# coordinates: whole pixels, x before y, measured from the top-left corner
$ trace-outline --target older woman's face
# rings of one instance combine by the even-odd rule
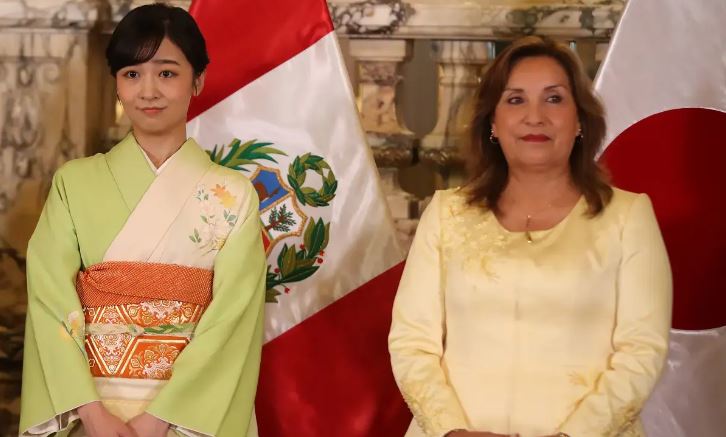
[[[493,135],[497,137],[509,166],[515,168],[535,170],[567,166],[576,135],[580,127],[577,114],[577,109],[566,71],[558,62],[549,57],[540,56],[521,59],[513,68],[503,93],[496,107],[492,125]]]

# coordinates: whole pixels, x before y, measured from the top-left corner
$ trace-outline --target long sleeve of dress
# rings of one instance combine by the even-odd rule
[[[84,317],[75,286],[75,278],[81,266],[81,258],[73,222],[67,205],[61,170],[54,177],[50,192],[35,231],[30,241],[27,254],[28,306],[26,324],[20,429],[23,436],[44,436],[67,429],[78,417],[75,411],[77,407],[99,399],[90,373],[84,348]]]
[[[389,339],[389,347],[395,379],[418,424],[428,437],[439,437],[454,429],[466,429],[468,425],[464,412],[454,391],[449,385],[441,364],[445,332],[445,323],[441,266],[440,227],[440,193],[436,193],[421,219],[407,261],[394,304],[392,323]]]
[[[172,377],[147,408],[147,412],[172,424],[178,428],[218,437],[236,437],[245,435],[252,417],[258,376],[262,342],[266,260],[262,242],[257,197],[252,187],[248,184],[249,200],[240,209],[240,221],[217,255],[214,264],[213,299],[196,328],[191,341],[174,362]]]
[[[609,361],[607,370],[602,373],[594,390],[583,398],[560,429],[573,437],[604,437],[628,435],[628,430],[633,427],[642,406],[656,383],[666,357],[671,318],[672,296],[671,274],[666,251],[649,198],[645,195],[639,195],[633,202],[622,232],[622,258],[617,284],[617,313],[612,341],[615,349]]]

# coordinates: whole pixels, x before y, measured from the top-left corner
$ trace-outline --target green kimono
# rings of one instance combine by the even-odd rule
[[[68,162],[56,173],[43,212],[29,244],[27,257],[28,299],[20,427],[22,435],[68,435],[78,424],[76,407],[104,398],[97,387],[104,380],[128,381],[113,374],[114,366],[106,366],[104,376],[92,375],[87,350],[92,341],[85,322],[90,313],[82,304],[75,285],[78,273],[100,263],[124,261],[194,267],[213,271],[212,300],[198,320],[186,345],[173,362],[168,379],[145,407],[145,411],[170,423],[177,434],[234,437],[255,432],[253,409],[262,342],[264,293],[266,264],[261,239],[257,196],[250,182],[236,171],[215,165],[193,140],[188,140],[157,174],[131,134],[108,153]],[[138,369],[139,378],[149,377],[149,365]]]

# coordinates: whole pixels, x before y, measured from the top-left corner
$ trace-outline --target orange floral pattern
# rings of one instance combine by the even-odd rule
[[[188,338],[171,335],[160,335],[144,333],[135,337],[129,333],[120,334],[85,334],[85,345],[92,375],[98,377],[115,377],[145,379],[158,379],[165,380],[171,377],[173,362],[189,342]],[[129,325],[133,324],[144,327],[178,324],[197,323],[206,307],[201,305],[169,300],[155,300],[138,303],[98,307],[84,307],[85,323]]]
[[[212,190],[214,194],[219,200],[222,205],[226,208],[231,208],[235,205],[236,201],[236,197],[229,192],[224,185],[217,184]]]
[[[173,363],[180,352],[187,344],[187,340],[171,339],[167,339],[166,343],[156,341],[152,342],[142,341],[137,342],[135,353],[131,353],[131,358],[129,362],[129,376],[133,378],[168,380],[171,376]]]

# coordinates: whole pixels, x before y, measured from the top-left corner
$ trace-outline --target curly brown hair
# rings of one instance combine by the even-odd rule
[[[524,58],[548,56],[559,63],[566,72],[575,102],[583,135],[577,138],[569,159],[571,176],[574,184],[584,196],[588,204],[588,215],[597,216],[611,200],[613,192],[604,171],[594,159],[604,139],[606,128],[603,106],[593,91],[592,84],[576,54],[568,47],[549,38],[537,36],[528,36],[515,41],[498,55],[483,76],[474,101],[473,112],[467,140],[469,151],[465,157],[469,179],[465,186],[468,196],[469,204],[481,206],[494,211],[498,210],[498,202],[508,182],[508,166],[501,148],[490,140],[491,125],[495,110],[514,66]]]

